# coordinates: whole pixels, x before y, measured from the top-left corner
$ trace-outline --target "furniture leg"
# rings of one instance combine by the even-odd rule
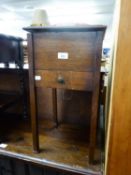
[[[34,75],[35,77],[34,70],[34,62],[32,58],[33,56],[33,51],[32,36],[30,35],[28,35],[28,39],[30,44],[29,53],[29,65],[30,63],[29,72],[29,79],[30,95],[30,108],[31,106],[30,110],[31,118],[32,129],[33,143],[33,148],[34,152],[38,153],[39,151],[39,140],[38,125],[37,109],[36,98],[36,93],[35,84]]]
[[[52,96],[53,100],[52,98],[53,104],[53,112],[54,120],[56,124],[56,127],[58,127],[59,123],[58,124],[58,119],[57,114],[58,116],[57,105],[57,92],[56,88],[53,88],[52,91]]]
[[[99,89],[97,92],[97,90],[93,92],[92,97],[92,104],[91,115],[91,119],[90,124],[91,122],[90,131],[90,138],[89,153],[89,162],[92,163],[93,163],[95,154],[96,138],[97,122],[97,120],[98,116],[97,118],[98,112],[98,97]]]

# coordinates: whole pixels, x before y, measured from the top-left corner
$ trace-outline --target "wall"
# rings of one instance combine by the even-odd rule
[[[33,17],[34,11],[37,9],[45,9],[47,12],[49,20],[49,23],[52,25],[87,25],[87,24],[91,25],[96,24],[107,25],[108,27],[104,43],[105,47],[110,47],[111,43],[110,37],[112,32],[112,24],[114,9],[115,0],[109,0],[107,1],[103,0],[99,1],[95,0],[87,0],[89,1],[81,0],[76,0],[75,2],[72,0],[60,1],[52,1],[48,0],[44,1],[39,0],[36,2],[32,0],[28,1],[18,1],[14,0],[8,1],[1,0],[0,13],[0,33],[3,33],[11,35],[20,36],[26,38],[26,32],[23,31],[22,28],[31,25]]]

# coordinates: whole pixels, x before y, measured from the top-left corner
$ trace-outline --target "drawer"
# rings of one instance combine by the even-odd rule
[[[71,72],[71,89],[82,90],[86,90],[91,91],[93,88],[93,73],[91,72]]]
[[[87,90],[91,91],[93,87],[93,73],[91,72],[83,72],[65,71],[52,71],[42,70],[38,70],[35,72],[35,76],[36,84],[35,82],[36,87],[40,87],[55,88],[71,89],[74,90]]]
[[[96,50],[95,44],[96,38],[96,32],[57,32],[59,33],[51,32],[46,32],[44,33],[35,33],[34,36],[34,51],[35,69],[61,70],[86,71],[92,71],[94,66],[94,59],[97,57],[95,56]]]
[[[57,88],[65,88],[69,89],[71,87],[70,76],[70,72],[66,71],[68,72],[53,71],[39,70],[40,71],[36,71],[35,76],[36,83],[36,87],[42,87]]]

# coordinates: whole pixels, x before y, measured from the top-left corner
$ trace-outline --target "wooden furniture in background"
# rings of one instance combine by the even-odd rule
[[[65,89],[77,90],[84,91],[88,91],[92,93],[92,98],[90,126],[90,147],[89,156],[90,162],[93,162],[96,138],[97,120],[98,106],[99,94],[100,72],[100,64],[102,47],[102,43],[105,30],[105,26],[92,26],[88,27],[84,27],[70,28],[71,27],[63,28],[52,28],[48,27],[44,28],[34,27],[26,28],[24,29],[32,33],[28,35],[29,61],[29,73],[30,95],[30,103],[32,124],[33,138],[33,146],[35,151],[39,153],[38,124],[37,108],[40,108],[37,104],[37,100],[36,87],[44,87],[53,88],[53,97],[54,117],[58,126],[57,115],[57,107],[56,100],[57,96],[56,92],[56,88]]]
[[[9,109],[21,102],[23,107],[23,116],[26,115],[27,115],[26,112],[25,106],[27,98],[25,94],[26,94],[24,85],[25,85],[24,79],[25,74],[23,68],[23,53],[22,42],[22,38],[12,37],[14,36],[2,35],[1,33],[0,38],[0,65],[1,63],[0,70],[0,112],[1,116]],[[12,65],[13,67],[13,68],[11,67]]]

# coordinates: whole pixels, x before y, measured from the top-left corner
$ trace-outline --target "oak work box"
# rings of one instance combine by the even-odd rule
[[[56,88],[85,91],[88,91],[92,93],[92,97],[90,127],[90,141],[89,158],[90,162],[93,162],[94,156],[96,137],[97,124],[98,110],[99,90],[100,82],[100,67],[102,48],[102,43],[106,27],[104,26],[90,26],[88,27],[29,27],[24,29],[30,32],[28,35],[29,64],[29,75],[30,97],[30,102],[31,114],[33,137],[33,146],[35,151],[38,152],[39,151],[38,126],[38,122],[37,109],[40,106],[37,106],[36,93],[36,87],[43,87],[52,88],[53,98],[54,118],[58,127],[57,114],[57,105],[56,101],[57,97]]]

